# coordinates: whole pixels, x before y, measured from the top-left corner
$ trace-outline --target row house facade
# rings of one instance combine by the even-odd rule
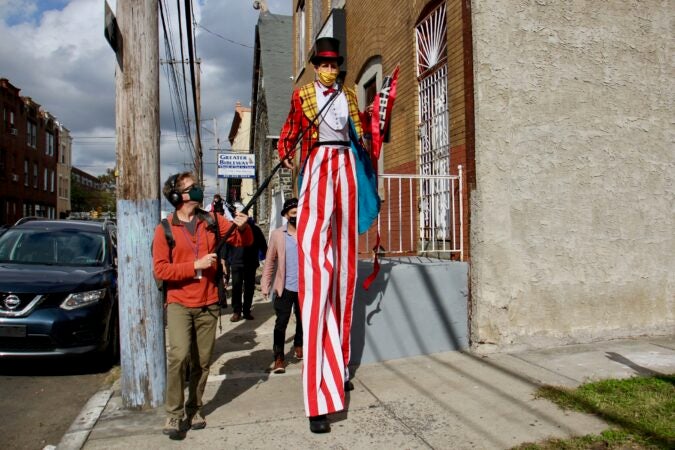
[[[278,154],[276,150],[280,132],[290,105],[290,98],[292,90],[292,68],[291,48],[293,24],[293,17],[271,13],[264,8],[260,15],[255,29],[251,113],[250,147],[256,156],[256,188],[264,181],[279,162]],[[278,176],[272,177],[267,188],[262,192],[256,204],[256,218],[258,224],[267,235],[278,223],[279,211],[284,199],[293,195],[292,174],[286,169],[279,169]]]
[[[0,82],[0,106],[2,110],[2,122],[0,126],[0,224],[12,224],[21,217],[32,216],[56,218],[59,212],[57,204],[58,192],[57,179],[60,144],[60,136],[61,126],[53,115],[43,110],[31,97],[20,96],[20,89],[3,78]]]
[[[368,106],[388,75],[399,67],[397,94],[391,124],[378,164],[382,209],[379,221],[360,242],[359,255],[369,258],[374,250],[388,258],[412,256],[463,261],[471,267],[465,285],[428,287],[430,278],[398,280],[392,274],[404,265],[392,263],[381,294],[389,295],[388,287],[416,285],[414,298],[399,299],[416,312],[428,301],[439,311],[448,290],[464,294],[466,316],[446,314],[440,328],[449,340],[456,339],[457,322],[466,321],[471,345],[484,351],[546,346],[649,334],[669,334],[675,325],[675,249],[672,178],[675,161],[671,140],[673,93],[667,41],[674,12],[667,2],[612,2],[611,11],[606,2],[525,2],[513,9],[512,4],[478,0],[289,0],[292,5],[292,36],[285,51],[294,89],[314,79],[309,53],[317,36],[338,37],[345,61],[340,68],[345,85],[356,88],[361,111]],[[409,314],[391,326],[402,329],[415,320]],[[380,248],[373,248],[377,230],[381,238]],[[281,113],[288,112],[290,92]],[[412,331],[411,339],[424,339]]]
[[[398,67],[397,99],[378,164],[380,195],[383,201],[380,222],[360,241],[359,252],[362,257],[371,257],[377,233],[381,234],[379,252],[392,256],[420,254],[446,259],[467,260],[470,255],[469,239],[468,188],[474,178],[472,89],[470,24],[463,1],[397,1],[375,0],[367,2],[344,1],[296,0],[293,5],[294,17],[292,74],[296,88],[314,79],[314,71],[309,61],[312,45],[317,37],[332,36],[340,40],[344,62],[340,68],[343,82],[356,90],[360,110],[365,110],[382,87],[384,79]]]
[[[71,178],[70,182],[71,190],[71,202],[72,212],[71,217],[82,218],[91,217],[90,213],[94,211],[101,211],[105,208],[104,201],[104,192],[114,192],[114,186],[107,186],[97,177],[73,166],[71,168]],[[77,190],[77,193],[73,192]]]
[[[62,125],[59,130],[59,146],[57,168],[58,179],[57,180],[57,214],[59,218],[66,218],[72,209],[71,206],[71,180],[72,158],[72,138],[68,129]]]
[[[82,188],[86,190],[101,191],[108,189],[99,179],[99,178],[80,169],[76,167],[71,167],[71,174],[72,182],[76,184]]]

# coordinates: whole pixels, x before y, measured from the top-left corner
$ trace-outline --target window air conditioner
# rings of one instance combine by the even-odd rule
[[[15,128],[10,128],[10,134],[11,134],[15,136],[18,134],[18,130]]]

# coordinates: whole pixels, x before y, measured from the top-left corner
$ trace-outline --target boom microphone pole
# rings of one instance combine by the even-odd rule
[[[267,187],[278,170],[282,167],[284,162],[292,158],[293,154],[289,152],[289,154],[285,155],[273,169],[268,176],[262,183],[242,210],[242,213],[246,214]],[[338,85],[337,89],[308,125],[307,127],[300,132],[292,148],[295,148],[301,140],[305,133],[312,127],[314,123],[321,115],[324,111],[335,99],[342,92],[342,84],[336,84]],[[230,227],[220,241],[213,252],[218,253],[221,247],[225,244],[227,239],[234,231],[237,226],[236,224],[232,223]]]

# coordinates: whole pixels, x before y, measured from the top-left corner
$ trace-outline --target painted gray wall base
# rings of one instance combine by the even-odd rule
[[[356,297],[354,301],[352,329],[351,328],[352,350],[350,366],[365,363],[467,348],[468,344],[468,319],[467,315],[468,287],[468,263],[417,257],[399,258],[391,258],[381,261],[380,273],[367,292],[361,285],[372,271],[373,263],[369,261],[359,261]]]

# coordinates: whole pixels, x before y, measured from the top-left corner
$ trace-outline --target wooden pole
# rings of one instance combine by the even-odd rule
[[[214,132],[216,139],[216,177],[217,191],[218,195],[221,195],[220,182],[219,180],[218,165],[220,150],[220,140],[218,135],[217,124],[217,118],[212,118],[213,122]]]
[[[118,51],[116,73],[116,148],[119,173],[117,192],[119,314],[121,354],[121,388],[124,407],[132,409],[155,408],[164,402],[166,379],[166,368],[162,300],[152,275],[151,243],[155,227],[160,221],[159,176],[159,62],[158,5],[157,0],[117,0],[116,14],[123,47]]]
[[[199,59],[195,61],[196,93],[196,109],[195,113],[196,125],[196,147],[198,154],[198,173],[199,183],[204,187],[204,177],[203,154],[201,135],[201,96],[200,92],[201,88],[200,83],[200,61]]]

